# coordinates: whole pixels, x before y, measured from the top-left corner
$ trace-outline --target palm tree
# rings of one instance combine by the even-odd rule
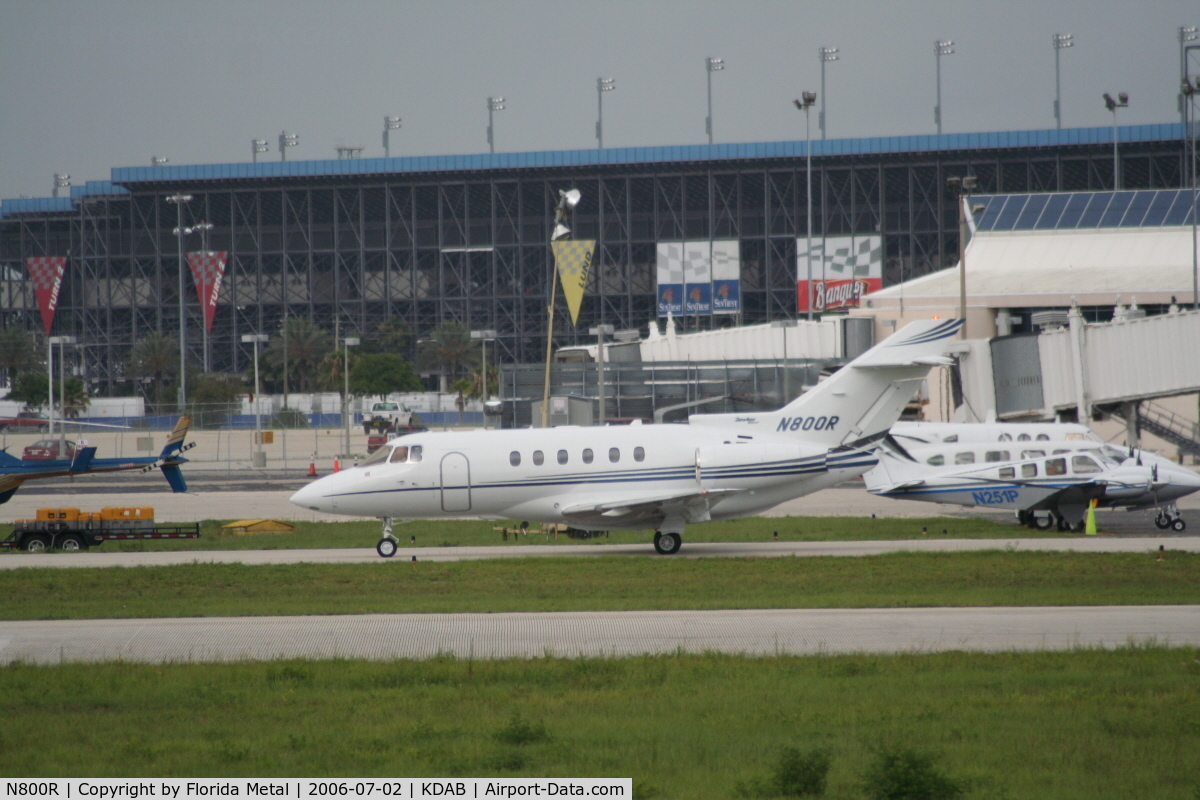
[[[280,377],[284,375],[285,359],[287,376],[284,393],[296,389],[302,392],[312,391],[322,362],[333,350],[333,343],[330,335],[307,318],[291,316],[286,319],[279,334],[275,335],[265,349],[262,356],[269,370]]]
[[[129,362],[130,373],[136,377],[153,377],[155,391],[155,406],[161,405],[163,380],[166,375],[175,375],[178,371],[178,341],[160,332],[153,332],[138,341],[131,351]]]
[[[471,339],[469,329],[460,323],[454,322],[444,322],[432,331],[421,343],[417,356],[417,368],[422,371],[440,371],[453,379],[476,367],[480,359],[479,347],[476,340]]]
[[[21,328],[13,326],[0,330],[0,370],[7,383],[11,387],[18,373],[35,368],[41,364],[40,351],[33,335]]]

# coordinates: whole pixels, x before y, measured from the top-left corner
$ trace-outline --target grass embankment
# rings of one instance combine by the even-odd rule
[[[785,747],[829,753],[828,798],[864,798],[864,776],[881,753],[910,751],[930,757],[936,770],[965,790],[966,798],[1191,798],[1200,786],[1200,650],[1137,648],[1064,653],[742,658],[722,655],[476,662],[442,659],[424,662],[290,662],[206,665],[89,664],[39,668],[18,665],[0,668],[3,685],[0,772],[7,776],[155,777],[446,776],[633,777],[636,797],[677,798],[760,796]]]
[[[921,538],[923,528],[931,535],[958,538],[1020,538],[1069,535],[1051,531],[1038,531],[984,519],[941,517],[920,518],[794,517],[756,517],[688,526],[684,542],[734,542],[773,541],[776,531],[781,541],[838,541]],[[352,548],[374,548],[380,537],[381,526],[378,521],[296,522],[294,532],[281,534],[234,534],[221,528],[228,520],[202,522],[201,539],[112,541],[102,545],[102,551]],[[396,525],[393,532],[403,546],[431,547],[530,544],[583,544],[650,543],[650,531],[616,531],[588,540],[572,539],[563,534],[552,536],[538,532],[536,524],[529,533],[504,536],[496,527],[517,528],[517,521],[457,520],[422,520]],[[12,532],[12,525],[0,525],[0,541]]]
[[[360,564],[245,565],[200,563],[176,566],[88,569],[30,568],[0,571],[0,618],[13,619],[429,612],[472,612],[667,609],[1174,604],[1200,603],[1200,554],[1172,551],[1160,562],[1152,554],[1105,554],[984,551],[955,553],[899,553],[867,557],[707,559],[599,557],[484,560],[456,562],[384,561]]]

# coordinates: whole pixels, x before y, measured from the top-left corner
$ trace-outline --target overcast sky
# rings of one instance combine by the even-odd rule
[[[704,143],[706,106],[705,56],[723,57],[727,70],[712,76],[716,142],[772,141],[804,137],[804,118],[789,102],[803,90],[819,90],[818,46],[840,47],[840,60],[827,65],[828,138],[934,133],[935,39],[953,39],[956,53],[941,59],[944,132],[1053,128],[1054,32],[1073,33],[1075,46],[1061,53],[1064,127],[1112,124],[1100,94],[1128,91],[1131,107],[1120,112],[1120,124],[1178,121],[1179,26],[1200,24],[1200,5],[1194,0],[948,0],[785,2],[745,0],[591,0],[428,0],[287,0],[0,0],[0,198],[49,195],[54,172],[70,173],[73,183],[109,179],[112,166],[149,165],[152,156],[166,156],[173,165],[249,161],[251,138],[268,139],[272,151],[259,158],[278,160],[277,137],[284,129],[301,137],[288,160],[335,158],[337,145],[362,145],[366,156],[381,156],[383,116],[400,115],[404,126],[392,136],[392,156],[486,152],[487,96],[504,96],[508,108],[495,114],[497,152],[595,148],[596,78],[613,77],[617,88],[604,98],[605,144],[610,147]]]

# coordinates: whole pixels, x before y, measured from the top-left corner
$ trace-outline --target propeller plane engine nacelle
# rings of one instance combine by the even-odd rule
[[[1154,483],[1154,473],[1156,469],[1150,467],[1129,465],[1127,461],[1126,464],[1112,470],[1105,478],[1105,496],[1111,498],[1126,498],[1135,497],[1152,491]]]

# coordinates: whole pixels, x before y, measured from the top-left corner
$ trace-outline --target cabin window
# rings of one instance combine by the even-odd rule
[[[1063,437],[1068,441],[1082,441],[1087,437],[1081,433],[1068,433]]]
[[[953,443],[957,442],[959,438],[957,434],[951,434],[943,438],[943,442],[948,443]]]
[[[1015,467],[1004,467],[999,469],[998,473],[999,479],[1006,480],[1013,479],[1015,476]]]
[[[593,451],[589,448],[585,448],[582,453],[582,459],[585,464],[591,464],[593,461]]]
[[[544,462],[544,456],[543,452],[539,450],[534,450],[532,458],[534,465],[542,466]]]
[[[1051,458],[1046,461],[1046,475],[1051,476],[1066,475],[1066,458]]]
[[[1055,455],[1067,454],[1072,451],[1068,449],[1055,449],[1052,454]]]
[[[564,465],[568,463],[568,451],[564,449],[557,452],[557,460],[559,464]]]
[[[1000,451],[987,451],[985,455],[985,462],[1002,462],[1011,460],[1009,451],[1004,450]]]
[[[932,466],[940,466],[944,465],[945,461],[944,456],[939,454],[932,456],[927,459],[927,463]]]
[[[1072,468],[1075,473],[1080,474],[1091,474],[1101,472],[1102,469],[1093,459],[1086,455],[1077,455],[1072,458]]]
[[[1030,463],[1021,465],[1021,474],[1022,478],[1030,478],[1037,477],[1038,472],[1037,465],[1038,464]]]
[[[998,441],[1004,442],[1011,441],[1013,437],[1008,433],[1001,433],[998,438]]]
[[[364,467],[386,462],[390,453],[390,449],[385,446],[379,448],[359,465]]]
[[[391,451],[391,455],[389,459],[389,463],[405,463],[408,459],[408,446],[398,446]]]
[[[640,462],[644,461],[645,457],[645,452],[643,447],[639,446],[634,448],[634,457],[635,461]]]
[[[960,452],[955,455],[955,464],[971,464],[975,463],[975,452]]]
[[[609,458],[610,462],[615,463],[619,462],[620,458],[620,452],[619,448],[613,448],[609,449]]]
[[[412,445],[409,450],[409,463],[418,463],[422,461],[423,446],[419,445]]]
[[[515,467],[521,465],[521,455],[519,451],[512,451],[510,454],[510,464]]]
[[[1026,450],[1022,451],[1021,458],[1024,459],[1037,458],[1044,457],[1046,454],[1044,450]]]
[[[1036,437],[1036,441],[1049,441],[1051,437],[1047,434],[1043,433],[1039,433]]]
[[[1017,436],[1017,441],[1031,441],[1032,437],[1027,433],[1023,433]]]

